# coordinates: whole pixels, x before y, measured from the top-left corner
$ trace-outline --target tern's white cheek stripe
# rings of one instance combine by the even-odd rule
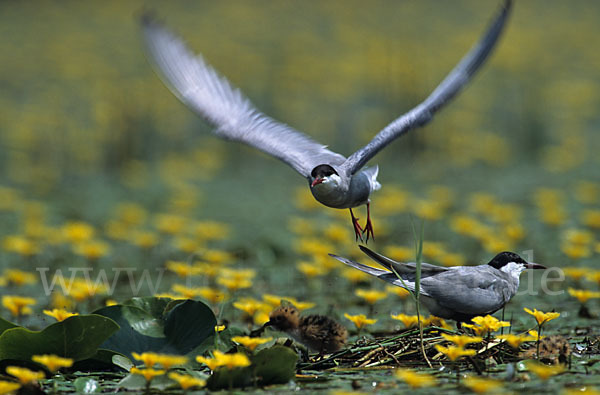
[[[525,270],[525,266],[522,264],[514,262],[510,262],[500,268],[500,270],[518,279],[521,273],[521,272]]]

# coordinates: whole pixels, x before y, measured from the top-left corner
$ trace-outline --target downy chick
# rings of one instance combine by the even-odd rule
[[[270,319],[265,325],[286,333],[295,340],[308,348],[321,354],[334,352],[339,350],[345,345],[348,335],[347,329],[334,320],[328,317],[320,315],[314,315],[300,316],[299,311],[293,306],[280,306],[271,312]]]

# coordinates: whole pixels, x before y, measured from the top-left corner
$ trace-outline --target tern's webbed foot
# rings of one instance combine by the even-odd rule
[[[369,236],[370,235],[373,240],[375,240],[373,228],[370,216],[370,203],[367,203],[367,220],[363,233],[366,233],[366,241],[368,244]]]
[[[363,240],[362,235],[364,231],[360,225],[357,218],[354,215],[352,209],[349,209],[350,211],[352,221],[355,233],[355,239],[357,242],[360,238],[361,243]]]

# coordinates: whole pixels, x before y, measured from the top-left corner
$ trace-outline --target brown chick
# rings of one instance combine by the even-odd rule
[[[327,316],[315,315],[300,316],[298,310],[293,306],[280,306],[271,312],[270,319],[265,325],[286,333],[295,340],[309,348],[322,354],[335,352],[342,348],[345,344],[347,339],[348,333],[345,327]]]
[[[543,337],[540,341],[539,354],[539,358],[555,364],[561,363],[566,364],[571,353],[570,345],[567,339],[560,335],[550,335],[552,336]],[[527,358],[533,358],[537,352],[537,347],[533,347],[522,354]]]

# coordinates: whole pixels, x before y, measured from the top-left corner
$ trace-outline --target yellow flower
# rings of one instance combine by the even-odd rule
[[[96,240],[89,240],[76,244],[73,249],[76,254],[83,256],[89,259],[94,260],[101,258],[105,256],[109,253],[110,249],[109,245],[104,242]]]
[[[595,228],[600,228],[600,210],[593,210],[587,209],[589,210],[584,210],[581,214],[581,220],[584,225]]]
[[[391,245],[384,248],[383,253],[386,256],[390,257],[390,258],[398,261],[402,261],[407,262],[405,261],[413,260],[415,256],[415,252],[414,248],[402,246]]]
[[[307,277],[311,278],[327,274],[328,270],[324,267],[316,264],[312,262],[302,261],[298,262],[296,266],[299,271]]]
[[[544,338],[546,336],[540,336],[539,332],[535,330],[529,330],[528,333],[529,337],[525,337],[525,340],[523,341],[537,341]]]
[[[6,394],[13,393],[19,389],[21,388],[21,384],[13,382],[5,381],[0,380],[0,394]]]
[[[178,365],[182,365],[188,362],[188,357],[178,355],[160,354],[156,354],[155,358],[157,363],[161,365],[165,370],[169,370],[173,366]]]
[[[418,316],[416,315],[408,315],[401,313],[400,314],[394,315],[392,313],[391,317],[392,319],[401,321],[407,329],[408,328],[416,327],[418,323]]]
[[[201,356],[197,356],[196,359],[197,362],[205,365],[212,371],[214,371],[218,366],[218,362],[217,360],[213,358],[209,358]]]
[[[321,239],[315,238],[300,238],[295,244],[294,248],[297,252],[311,256],[327,256],[327,253],[334,250],[334,245],[325,242]]]
[[[223,301],[227,298],[227,294],[220,290],[214,288],[206,287],[202,287],[197,289],[198,291],[198,295],[204,299],[214,304],[219,303]]]
[[[215,264],[225,264],[230,262],[234,260],[234,256],[230,253],[225,251],[219,250],[204,250],[201,255],[202,259],[207,262]]]
[[[325,229],[324,234],[326,238],[335,243],[343,243],[351,238],[348,227],[337,224],[331,224]]]
[[[579,259],[589,257],[591,254],[591,250],[588,245],[584,245],[566,242],[561,244],[561,249],[564,254],[573,259]]]
[[[537,376],[541,379],[545,380],[564,371],[564,366],[560,365],[547,365],[537,362],[531,361],[526,362],[526,367]]]
[[[194,230],[195,236],[203,240],[224,240],[229,236],[230,232],[230,226],[226,224],[218,222],[212,221],[201,221],[196,223]]]
[[[58,321],[62,321],[72,316],[75,316],[79,314],[77,313],[72,313],[67,311],[63,309],[58,309],[56,308],[52,310],[43,310],[43,313],[54,318]]]
[[[12,315],[16,317],[23,315],[27,315],[32,313],[32,309],[28,306],[33,305],[37,302],[34,298],[17,296],[11,295],[6,295],[2,297],[2,305],[11,312]]]
[[[194,377],[190,375],[185,375],[174,372],[168,374],[169,378],[177,382],[181,388],[185,391],[191,388],[196,387],[204,387],[206,384],[206,380]]]
[[[572,296],[576,298],[579,302],[584,303],[593,298],[600,298],[600,292],[596,291],[568,288],[568,293]]]
[[[257,300],[252,298],[240,298],[239,300],[233,303],[234,307],[246,313],[248,316],[253,317],[257,311],[262,310],[267,310],[271,307],[266,303]]]
[[[497,338],[505,341],[512,347],[516,349],[519,348],[520,344],[530,339],[526,336],[522,335],[506,334],[502,334],[504,335],[498,335]]]
[[[214,329],[215,329],[215,332],[221,332],[225,330],[226,329],[226,325],[216,325]]]
[[[589,272],[589,269],[584,267],[565,267],[567,268],[563,268],[563,273],[574,280],[577,281],[581,279],[586,276]]]
[[[369,290],[359,289],[355,291],[355,294],[359,297],[363,299],[369,304],[373,304],[380,300],[385,298],[387,297],[387,293],[383,291],[373,290],[374,289]]]
[[[195,262],[193,265],[193,271],[194,275],[201,275],[212,278],[218,274],[220,270],[219,266],[211,263],[203,262]]]
[[[175,215],[167,214],[158,214],[155,219],[155,225],[158,230],[163,233],[173,235],[181,233],[187,226],[187,219],[183,217]]]
[[[527,308],[524,308],[524,311],[534,316],[539,326],[540,326],[549,321],[559,317],[560,313],[555,312],[551,312],[545,313],[536,309],[533,311]]]
[[[133,203],[129,203],[125,202],[118,205],[115,211],[118,218],[123,222],[129,225],[139,225],[143,224],[146,220],[147,216],[147,212],[144,208],[137,204]]]
[[[587,230],[572,228],[567,230],[563,233],[563,237],[566,242],[577,245],[589,245],[594,239],[593,233]]]
[[[258,346],[262,344],[264,344],[272,340],[273,339],[272,337],[264,338],[255,338],[257,337],[252,338],[247,336],[236,336],[231,338],[231,340],[242,345],[252,351]]]
[[[36,243],[32,241],[25,237],[16,235],[11,235],[13,236],[8,236],[3,239],[2,247],[7,251],[16,253],[20,255],[27,256],[31,256],[36,254],[40,252],[40,249]]]
[[[350,315],[346,313],[344,313],[344,317],[348,319],[353,322],[357,329],[361,330],[364,326],[373,324],[377,322],[377,319],[368,319],[364,314],[354,315]]]
[[[504,385],[501,381],[488,378],[479,377],[473,376],[468,376],[463,380],[463,384],[467,387],[472,391],[478,394],[482,394],[500,389]]]
[[[158,370],[150,368],[146,368],[142,369],[135,367],[130,368],[130,373],[140,375],[144,377],[147,382],[151,381],[154,377],[158,376],[163,375],[165,374],[165,370]]]
[[[425,219],[430,220],[436,220],[441,218],[444,214],[444,205],[438,202],[424,199],[414,201],[413,205],[414,213],[418,216]]]
[[[31,273],[16,269],[6,269],[3,274],[3,276],[8,282],[17,286],[20,286],[28,284],[35,284],[38,278],[32,273]]]
[[[49,371],[53,373],[64,367],[71,367],[73,364],[73,359],[67,358],[63,358],[56,355],[50,354],[50,355],[47,354],[43,355],[33,355],[31,359],[35,362],[39,363],[47,367]]]
[[[78,243],[89,240],[92,238],[95,232],[93,227],[87,223],[81,222],[68,222],[62,227],[62,231],[64,236],[67,241],[74,243]]]
[[[510,323],[506,321],[501,321],[494,317],[490,315],[480,316],[474,317],[471,321],[475,323],[481,330],[480,334],[493,332],[498,330],[502,327],[506,327],[510,326]],[[471,328],[473,326],[467,326]]]
[[[445,254],[439,257],[438,260],[442,265],[447,266],[460,266],[464,265],[466,260],[465,258],[462,254],[454,253],[445,253]]]
[[[217,277],[217,283],[227,288],[230,292],[234,292],[240,289],[248,288],[252,286],[252,281],[249,279],[234,278],[226,277]]]
[[[427,387],[432,386],[436,384],[436,378],[428,374],[422,373],[417,373],[409,369],[398,368],[395,372],[395,376],[400,379],[407,383],[410,387],[415,388]]]
[[[579,181],[575,186],[575,198],[583,203],[596,203],[600,194],[600,185],[589,181]]]
[[[446,320],[436,316],[431,315],[428,317],[423,319],[424,326],[425,325],[430,325],[439,327],[444,329],[451,330],[453,329],[453,326],[447,323]]]
[[[135,245],[141,248],[148,249],[153,247],[157,245],[159,241],[159,237],[156,233],[148,231],[140,231],[132,233],[131,242]]]
[[[251,363],[248,357],[244,354],[240,353],[228,354],[215,350],[213,353],[213,358],[207,358],[199,356],[195,359],[200,363],[202,363],[208,366],[210,370],[214,370],[220,367],[225,367],[228,369],[232,369],[238,367],[245,367],[250,365]]]
[[[19,367],[15,366],[6,366],[6,373],[17,378],[21,384],[26,384],[34,382],[45,378],[44,372],[40,371],[33,371],[26,368]]]
[[[177,276],[182,277],[187,277],[195,274],[194,267],[186,263],[177,261],[167,261],[165,265],[167,270],[174,272]]]
[[[437,242],[425,242],[423,245],[423,255],[432,259],[438,259],[442,256],[446,254],[447,254],[443,243]]]
[[[111,299],[107,299],[105,302],[105,306],[113,306],[118,304],[119,303],[115,300]]]
[[[68,291],[68,295],[74,299],[79,302],[93,297],[98,294],[104,294],[108,292],[107,286],[101,283],[95,283],[87,279],[79,278],[75,278],[71,283],[71,287]],[[63,279],[62,282],[67,281]]]
[[[461,347],[455,346],[444,347],[438,344],[439,345],[435,345],[436,350],[441,353],[445,355],[450,361],[454,361],[463,356],[471,356],[476,354],[476,351],[471,349],[465,349]]]
[[[409,291],[403,288],[391,285],[387,285],[389,286],[386,286],[386,290],[388,293],[392,293],[401,298],[402,299],[404,299],[411,294],[410,293]],[[363,272],[356,270],[353,269],[354,272],[364,273]]]
[[[148,368],[152,368],[158,362],[159,354],[152,352],[145,352],[141,354],[135,353],[137,352],[132,352],[132,356],[137,360],[142,361],[145,367]]]
[[[463,347],[468,344],[473,343],[478,343],[483,341],[483,337],[476,337],[464,335],[450,335],[443,333],[441,335],[444,339],[453,343],[457,346],[459,347]]]
[[[221,352],[216,349],[213,353],[214,357],[217,361],[217,365],[220,367],[225,367],[228,369],[232,369],[238,367],[245,367],[250,365],[251,363],[249,359],[246,355],[241,353],[227,354]]]
[[[262,297],[265,303],[267,303],[273,309],[281,305],[282,301],[286,301],[291,303],[293,305],[300,311],[304,310],[309,309],[315,306],[315,304],[311,302],[299,302],[296,298],[285,296],[281,296],[270,294],[263,294]]]

